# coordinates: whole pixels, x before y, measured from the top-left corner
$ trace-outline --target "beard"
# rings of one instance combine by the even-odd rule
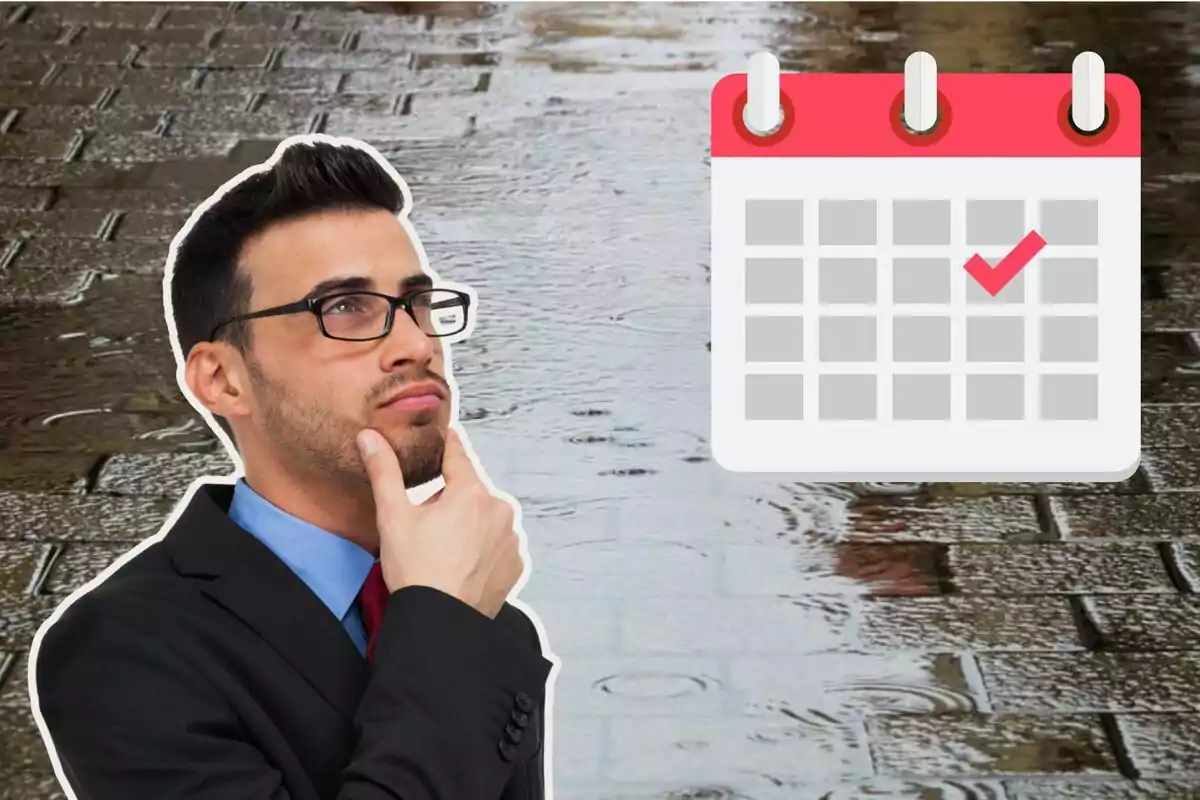
[[[269,442],[287,462],[308,472],[348,485],[369,485],[369,480],[355,442],[357,434],[366,424],[335,413],[315,399],[303,397],[266,374],[254,358],[246,358],[263,415],[262,423]],[[410,424],[402,430],[375,429],[389,441],[402,471],[406,488],[422,485],[440,476],[445,442],[435,412],[422,412],[410,415]],[[431,379],[445,386],[445,381],[427,371],[402,381],[388,381],[370,393],[365,409],[375,408],[370,399],[384,397],[398,386],[418,380]]]

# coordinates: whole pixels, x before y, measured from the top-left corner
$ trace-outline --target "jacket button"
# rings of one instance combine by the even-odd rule
[[[514,744],[518,744],[522,741],[523,735],[523,731],[509,723],[505,729],[506,734]]]
[[[529,719],[529,715],[520,711],[513,709],[511,713],[511,717],[518,727],[524,728],[528,723]]]
[[[516,749],[514,745],[508,741],[502,739],[498,745],[501,756],[506,762],[512,761],[516,753]]]
[[[520,711],[528,713],[532,710],[533,706],[532,698],[525,692],[522,691],[517,693],[515,699],[516,705]]]

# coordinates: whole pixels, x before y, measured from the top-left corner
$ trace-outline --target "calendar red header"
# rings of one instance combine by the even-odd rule
[[[746,101],[746,74],[725,75],[714,88],[711,97],[711,157],[1141,157],[1140,93],[1135,83],[1125,75],[1105,75],[1106,122],[1097,133],[1085,134],[1075,129],[1070,120],[1071,74],[937,74],[939,121],[931,132],[917,135],[902,125],[903,74],[780,74],[780,90],[784,119],[778,130],[766,137],[753,135],[741,120]]]

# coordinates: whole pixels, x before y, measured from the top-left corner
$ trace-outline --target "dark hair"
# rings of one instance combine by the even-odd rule
[[[201,214],[177,249],[171,280],[172,311],[182,355],[185,359],[194,345],[209,338],[214,328],[226,319],[247,312],[252,290],[250,277],[239,271],[239,260],[246,242],[272,225],[322,211],[337,209],[385,209],[397,214],[404,208],[404,197],[398,184],[368,152],[357,147],[319,142],[301,142],[288,146],[269,170],[254,174],[230,189]],[[222,328],[217,335],[243,351],[250,345],[248,326],[235,322]]]

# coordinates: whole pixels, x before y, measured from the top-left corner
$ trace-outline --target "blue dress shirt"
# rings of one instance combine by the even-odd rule
[[[374,556],[353,542],[299,519],[275,506],[252,489],[242,478],[235,485],[233,498],[228,514],[232,521],[256,537],[300,577],[342,624],[358,649],[365,657],[367,638],[356,601],[358,595],[375,561]]]

